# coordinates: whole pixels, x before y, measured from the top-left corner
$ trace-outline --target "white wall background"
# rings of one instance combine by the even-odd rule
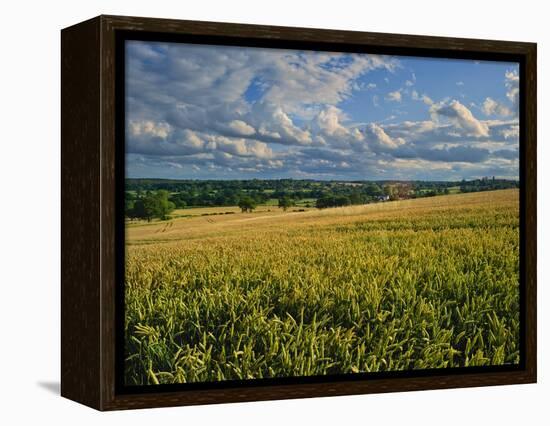
[[[550,151],[545,138],[550,93],[546,78],[550,64],[550,31],[544,2],[532,0],[487,2],[467,0],[459,2],[390,0],[366,1],[341,0],[301,2],[294,0],[253,1],[231,0],[170,1],[166,0],[102,0],[79,2],[11,0],[2,4],[0,86],[0,246],[1,250],[0,337],[0,422],[6,425],[50,423],[88,425],[155,424],[258,424],[265,425],[324,424],[353,425],[362,423],[400,425],[436,425],[493,424],[497,425],[546,424],[550,418],[547,398],[550,393],[548,361],[548,315],[543,307],[550,307],[549,293],[545,287],[550,274],[549,263],[550,227],[544,217],[550,214],[550,193],[548,187]],[[60,29],[99,14],[112,14],[386,32],[538,42],[539,56],[539,213],[539,384],[501,387],[281,401],[107,413],[99,413],[58,396],[59,377],[60,211]]]

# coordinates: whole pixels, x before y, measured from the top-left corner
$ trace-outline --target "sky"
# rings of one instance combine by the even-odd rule
[[[330,180],[455,180],[491,177],[517,179],[519,174],[519,67],[517,63],[256,48],[139,41],[126,41],[126,176],[135,178],[206,179],[273,179],[284,178]]]

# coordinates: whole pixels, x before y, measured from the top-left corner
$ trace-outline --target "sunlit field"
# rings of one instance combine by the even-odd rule
[[[275,206],[259,206],[254,213],[243,213],[236,207],[176,210],[169,221],[127,223],[125,342],[126,346],[125,381],[129,385],[210,381],[510,364],[519,362],[519,191],[509,190],[449,195],[320,210],[294,207],[285,212]]]

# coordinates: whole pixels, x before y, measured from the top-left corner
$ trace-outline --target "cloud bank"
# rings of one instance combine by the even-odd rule
[[[455,93],[450,96],[422,84],[422,75],[405,69],[402,58],[385,56],[144,42],[127,42],[126,144],[128,177],[212,178],[244,179],[248,178],[383,179],[452,179],[485,176],[517,177],[519,132],[518,115],[519,77],[516,69],[510,64],[503,70],[498,87],[481,98],[475,110]],[[387,116],[384,120],[373,119],[373,107]],[[452,83],[453,90],[462,90],[469,85]],[[390,92],[385,85],[398,84]],[[415,119],[405,119],[414,113]]]

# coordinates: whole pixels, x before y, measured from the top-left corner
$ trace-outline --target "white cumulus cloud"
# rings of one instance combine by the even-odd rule
[[[432,105],[430,110],[433,116],[437,119],[438,116],[442,116],[447,118],[454,124],[456,128],[465,131],[467,135],[478,137],[485,137],[489,136],[489,128],[487,124],[482,122],[475,118],[471,111],[457,100],[454,100],[449,103],[440,103]]]
[[[390,92],[389,92],[386,97],[386,100],[394,102],[401,102],[402,98],[402,95],[400,91],[398,90]]]
[[[487,97],[482,105],[481,109],[485,115],[493,115],[508,116],[512,115],[512,111],[506,106],[500,103],[489,97]]]
[[[235,132],[244,136],[249,136],[254,134],[255,133],[255,129],[253,127],[241,120],[232,120],[228,125],[231,129],[235,131]]]

